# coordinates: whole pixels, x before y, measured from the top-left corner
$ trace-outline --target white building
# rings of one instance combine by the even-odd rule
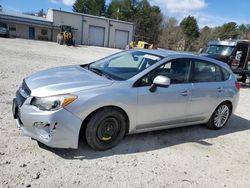
[[[133,39],[134,31],[134,25],[133,23],[101,17],[84,14],[69,12],[53,9],[49,9],[46,18],[39,17],[26,15],[19,13],[1,10],[0,13],[0,23],[6,24],[11,36],[29,39],[43,40],[56,41],[56,37],[60,30],[60,25],[68,25],[73,28],[73,32],[75,39],[76,44],[80,44],[89,45],[109,47],[116,48],[123,48]]]

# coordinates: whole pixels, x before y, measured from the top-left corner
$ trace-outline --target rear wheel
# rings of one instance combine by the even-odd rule
[[[118,144],[121,141],[125,134],[126,128],[126,119],[122,111],[116,108],[110,107],[99,110],[95,113],[91,118],[87,125],[85,134],[87,142],[93,149],[98,150],[106,150],[111,148]]]
[[[207,127],[215,130],[220,129],[225,126],[229,119],[231,114],[231,107],[228,102],[224,102],[218,106],[211,117],[207,124]]]

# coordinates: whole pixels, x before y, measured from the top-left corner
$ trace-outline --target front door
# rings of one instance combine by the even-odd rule
[[[139,80],[138,93],[138,113],[137,125],[136,129],[159,129],[171,125],[185,123],[188,109],[189,108],[190,94],[192,86],[188,81],[189,74],[190,70],[190,62],[186,59],[176,59],[168,62],[155,69],[143,77]],[[153,83],[153,79],[159,75],[166,76],[171,79],[171,83],[168,88],[160,87],[158,86],[155,92],[150,92],[149,89],[150,85]]]
[[[33,27],[29,27],[29,39],[35,39],[35,28]]]
[[[247,60],[249,52],[249,46],[248,44],[240,43],[238,44],[237,44],[234,56],[235,58],[232,64],[232,68],[233,70],[238,69],[244,69],[247,63]]]

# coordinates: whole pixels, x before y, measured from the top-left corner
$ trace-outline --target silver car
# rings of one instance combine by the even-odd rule
[[[22,84],[16,93],[16,97],[13,101],[13,114],[17,124],[23,134],[51,147],[60,148],[77,148],[79,139],[85,137],[89,145],[96,150],[106,150],[118,144],[126,134],[136,133],[197,124],[205,124],[212,129],[219,129],[225,126],[230,116],[234,111],[238,103],[240,86],[227,64],[201,56],[161,50],[128,50],[107,57],[86,65],[77,65],[54,68],[36,73],[24,79]]]

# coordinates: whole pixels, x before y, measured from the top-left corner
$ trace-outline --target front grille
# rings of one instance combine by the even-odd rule
[[[20,108],[21,107],[27,98],[29,96],[30,96],[31,91],[30,90],[25,82],[24,80],[21,86],[16,93],[16,98],[17,104]]]

